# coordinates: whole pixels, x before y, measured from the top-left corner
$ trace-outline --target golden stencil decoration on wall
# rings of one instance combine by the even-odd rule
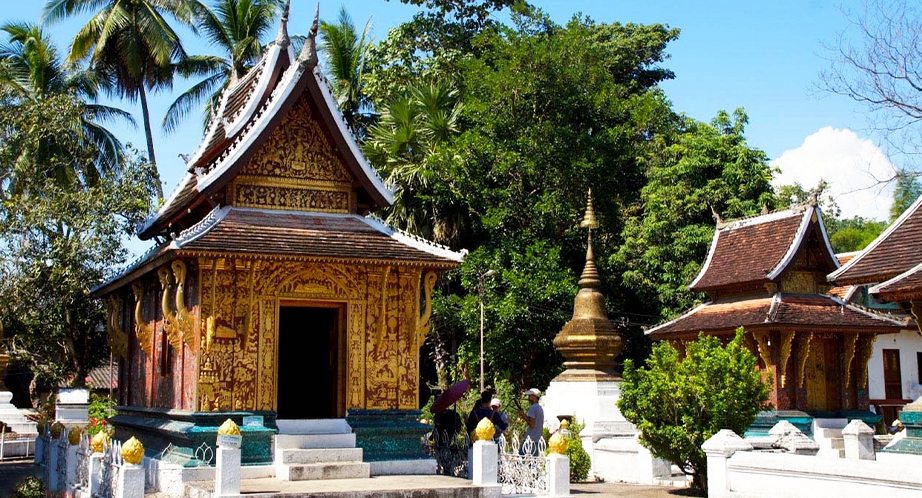
[[[134,313],[135,325],[135,331],[139,346],[149,357],[153,357],[153,341],[154,329],[143,317],[144,290],[140,282],[136,282],[132,284],[132,289],[136,301]]]
[[[782,281],[782,286],[783,292],[803,294],[813,294],[817,292],[817,284],[815,274],[809,271],[792,270],[785,272]]]
[[[107,322],[108,342],[111,350],[114,355],[123,359],[127,359],[128,347],[128,335],[124,331],[122,324],[122,299],[113,293],[107,300]]]
[[[805,387],[805,382],[808,358],[810,353],[810,349],[814,333],[812,332],[807,332],[805,333],[799,333],[796,339],[796,353],[799,361],[797,373],[797,386],[801,387]]]
[[[851,371],[851,366],[855,356],[858,337],[858,332],[853,333],[847,333],[842,336],[843,344],[842,359],[844,370],[844,381],[843,385],[847,387],[850,383]]]
[[[241,173],[247,175],[256,175],[279,178],[287,178],[323,181],[340,185],[351,185],[353,178],[347,171],[333,143],[329,141],[318,118],[313,112],[306,95],[298,100],[266,142],[244,168]]]
[[[365,374],[366,368],[365,361],[366,357],[365,346],[365,305],[358,302],[352,302],[349,307],[348,319],[350,326],[347,339],[348,347],[348,363],[349,367],[347,408],[360,409],[365,409]]]
[[[418,379],[419,375],[418,366],[418,321],[420,314],[420,294],[421,270],[403,269],[399,272],[398,325],[398,350],[397,354],[398,366],[398,409],[414,409],[418,407]]]
[[[431,330],[432,294],[435,285],[437,280],[437,273],[429,271],[424,275],[423,288],[424,309],[422,314],[418,319],[416,328],[417,332],[417,344],[421,346]]]
[[[366,350],[368,354],[366,362],[366,406],[370,409],[388,409],[397,407],[397,339],[396,334],[398,325],[397,306],[397,278],[390,269],[380,268],[375,272],[369,272],[368,283],[368,332],[366,336]]]
[[[176,260],[171,265],[176,284],[175,297],[175,306],[176,310],[173,319],[177,331],[182,341],[186,343],[195,352],[195,330],[194,317],[188,309],[186,305],[185,292],[186,287],[187,267],[185,263],[180,260]]]
[[[308,189],[308,188],[275,186],[271,185],[256,185],[241,183],[235,183],[233,188],[234,192],[234,205],[244,207],[263,207],[284,210],[336,213],[350,213],[351,201],[352,196],[350,191]]]
[[[258,376],[258,410],[276,410],[276,381],[275,372],[276,366],[275,362],[276,354],[276,313],[277,303],[275,299],[260,299],[258,328],[260,337],[259,345]]]
[[[782,389],[786,386],[788,363],[791,355],[795,333],[794,331],[782,331],[781,334],[780,361],[779,366],[780,382]]]
[[[277,290],[272,293],[280,296],[301,297],[308,297],[316,299],[364,299],[364,295],[358,291],[364,287],[359,280],[359,276],[356,270],[348,265],[332,264],[328,265],[310,265],[287,267],[290,274],[285,276],[277,285]]]
[[[181,351],[182,345],[182,338],[179,331],[176,327],[174,320],[174,313],[170,307],[170,287],[171,275],[170,270],[166,267],[161,267],[158,271],[158,276],[160,281],[162,292],[161,305],[163,330],[171,346],[177,351]]]
[[[872,334],[860,334],[857,343],[857,354],[859,362],[857,366],[858,370],[858,387],[865,390],[868,386],[868,365],[873,353],[873,348],[876,336]]]

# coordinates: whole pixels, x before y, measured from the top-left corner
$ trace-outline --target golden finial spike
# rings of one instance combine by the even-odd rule
[[[591,230],[599,227],[599,223],[595,213],[593,204],[592,199],[591,189],[589,189],[588,194],[587,205],[585,214],[583,219],[580,223],[580,228],[587,228]]]

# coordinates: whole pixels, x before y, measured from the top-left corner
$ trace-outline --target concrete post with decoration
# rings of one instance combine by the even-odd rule
[[[49,492],[55,492],[60,491],[64,483],[59,482],[58,468],[60,464],[58,460],[66,458],[66,454],[61,454],[60,449],[61,445],[59,439],[65,436],[63,433],[65,427],[59,422],[55,422],[51,428],[51,435],[49,447],[46,451],[49,451],[48,465],[44,470],[45,481]]]
[[[117,491],[114,498],[144,498],[145,484],[145,473],[144,468],[141,464],[144,456],[144,447],[140,441],[134,437],[132,437],[122,445],[121,452],[123,463],[119,470]]]
[[[88,477],[87,486],[88,484],[87,496],[95,496],[100,493],[102,486],[102,468],[104,457],[103,453],[105,449],[111,442],[109,436],[104,430],[94,435],[90,441],[90,447],[93,452],[90,457],[88,464]]]
[[[845,448],[845,459],[876,460],[873,435],[875,431],[861,420],[855,419],[848,424],[842,431]]]
[[[474,431],[477,439],[473,446],[473,451],[470,470],[474,486],[482,488],[479,496],[490,497],[498,497],[501,493],[501,487],[498,483],[498,447],[492,440],[495,430],[493,423],[487,418],[483,418],[478,424]]]
[[[219,497],[240,494],[241,482],[241,452],[242,436],[239,428],[232,420],[228,419],[218,429],[215,481],[215,489],[214,496]]]
[[[702,446],[707,458],[707,475],[708,497],[713,498],[722,498],[729,497],[730,493],[727,466],[727,460],[738,451],[752,451],[753,447],[730,429],[722,429],[706,441]]]
[[[570,496],[570,464],[569,459],[566,455],[567,445],[566,437],[563,435],[568,432],[569,421],[563,420],[559,430],[550,438],[548,444],[549,454],[547,458],[548,486],[548,496],[553,497],[563,497]]]
[[[75,490],[77,482],[77,469],[79,446],[82,433],[82,428],[78,426],[74,426],[67,434],[69,445],[66,454],[65,478],[64,489],[68,496],[72,496]]]

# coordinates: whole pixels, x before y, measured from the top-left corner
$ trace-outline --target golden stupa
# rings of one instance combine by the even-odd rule
[[[585,268],[578,283],[580,290],[575,298],[573,316],[563,327],[553,341],[554,346],[565,358],[564,366],[567,369],[555,378],[554,382],[609,381],[618,380],[614,370],[615,359],[622,349],[622,338],[606,314],[604,297],[598,289],[602,282],[594,262],[591,230],[599,226],[594,210],[590,190],[588,198],[586,213],[580,226],[589,230]]]

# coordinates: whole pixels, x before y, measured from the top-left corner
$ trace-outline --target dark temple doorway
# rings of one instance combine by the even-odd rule
[[[345,415],[340,407],[339,356],[340,327],[343,321],[342,308],[337,306],[281,306],[279,315],[277,418],[282,419],[302,419],[339,418]]]

